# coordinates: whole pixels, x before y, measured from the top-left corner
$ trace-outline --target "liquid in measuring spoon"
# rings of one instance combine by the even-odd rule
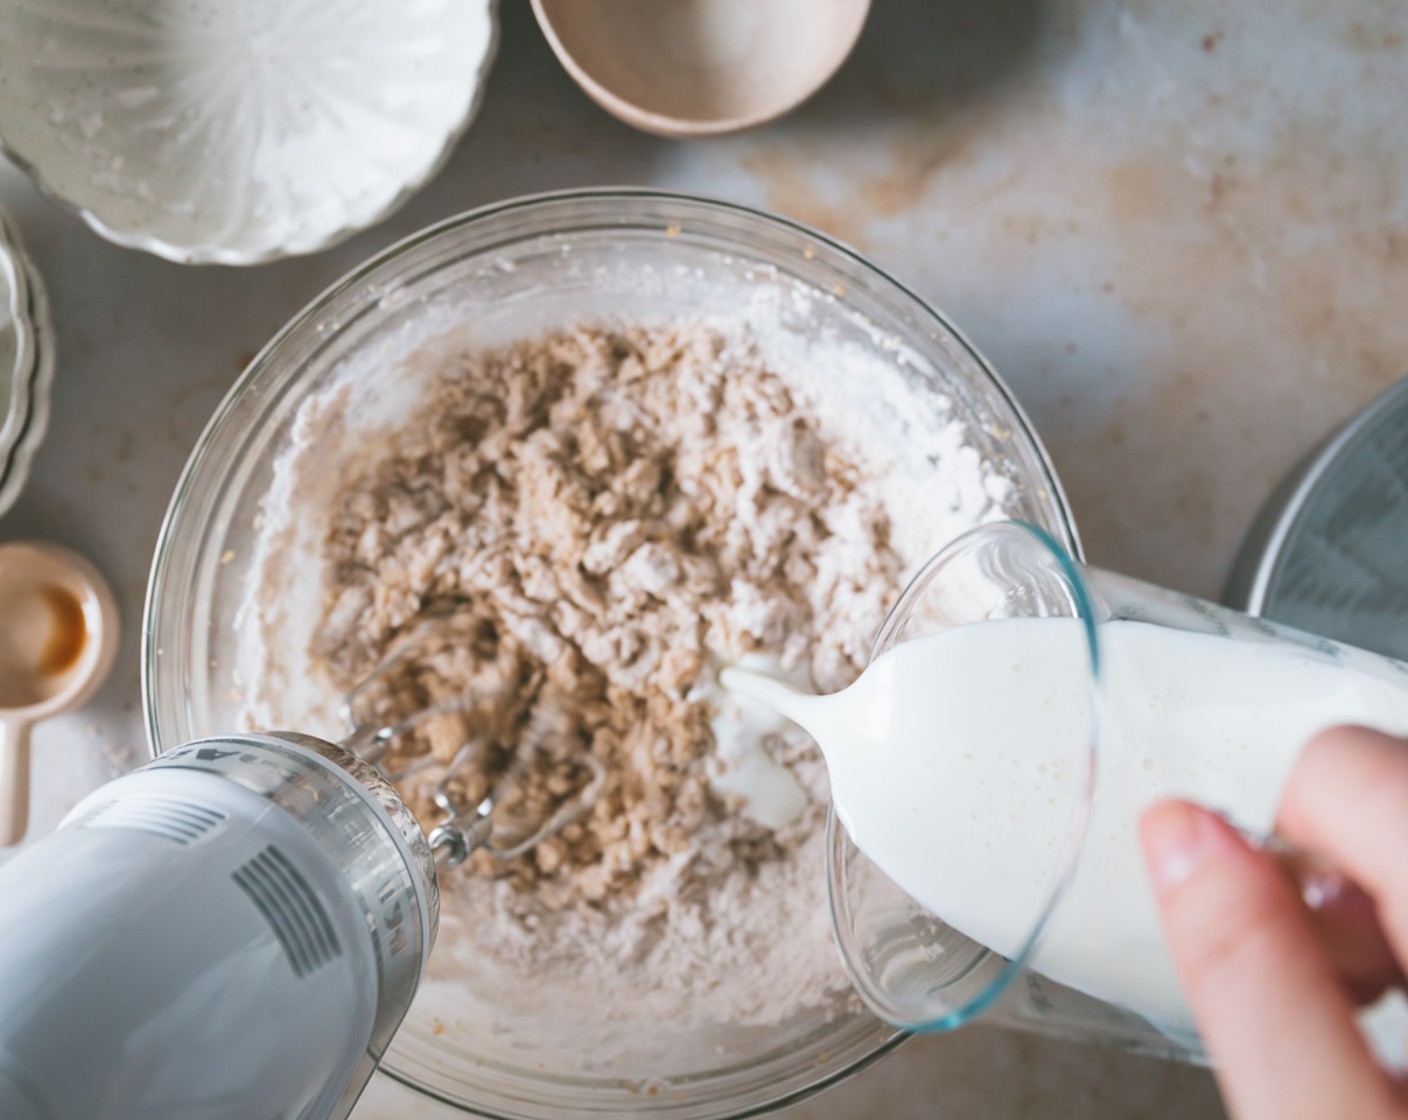
[[[756,672],[730,667],[720,677],[725,689],[785,714],[815,737],[826,759],[837,813],[859,849],[904,890],[948,924],[1005,957],[1017,955],[1032,932],[1056,883],[1068,834],[1087,801],[1092,697],[1084,624],[1072,618],[984,621],[902,643],[879,657],[850,688],[828,696],[805,695]],[[1064,985],[1135,1012],[1166,1029],[1187,1030],[1193,1022],[1166,952],[1136,835],[1140,813],[1159,797],[1185,797],[1215,807],[1252,834],[1270,833],[1290,768],[1310,737],[1335,723],[1360,723],[1408,735],[1408,668],[1346,648],[1336,658],[1292,644],[1241,640],[1119,620],[1100,628],[1103,687],[1097,791],[1076,870],[1029,963],[1033,969]]]
[[[44,702],[64,688],[69,674],[82,656],[90,637],[82,600],[71,591],[56,584],[43,583],[33,586],[23,586],[13,592],[0,592],[0,708],[25,707]]]

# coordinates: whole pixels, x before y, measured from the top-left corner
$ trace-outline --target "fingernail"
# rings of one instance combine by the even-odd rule
[[[1211,813],[1195,805],[1180,801],[1168,801],[1155,806],[1145,813],[1141,822],[1141,836],[1150,875],[1156,889],[1161,892],[1172,889],[1189,878],[1217,845],[1216,822]]]

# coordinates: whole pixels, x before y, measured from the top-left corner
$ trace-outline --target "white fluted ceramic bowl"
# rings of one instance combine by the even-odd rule
[[[248,264],[319,250],[386,217],[437,171],[472,117],[496,43],[495,0],[8,0],[0,6],[0,142],[41,186],[110,240],[184,263]]]
[[[34,339],[33,324],[28,310],[27,273],[16,244],[11,238],[7,220],[0,214],[0,477],[3,477],[5,464],[20,435],[28,415],[31,367],[33,362]]]
[[[47,430],[51,389],[55,370],[54,339],[47,296],[41,279],[10,220],[0,212],[0,515],[10,509],[24,485],[34,456]]]

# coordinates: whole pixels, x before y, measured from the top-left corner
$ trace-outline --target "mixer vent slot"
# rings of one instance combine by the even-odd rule
[[[89,828],[115,828],[146,832],[172,840],[184,846],[198,839],[226,819],[224,812],[176,798],[153,795],[145,795],[111,801],[97,808],[83,820],[83,826]]]
[[[341,950],[335,932],[323,906],[306,880],[282,852],[270,845],[233,873],[232,878],[253,902],[278,939],[297,977],[302,978],[341,954]]]

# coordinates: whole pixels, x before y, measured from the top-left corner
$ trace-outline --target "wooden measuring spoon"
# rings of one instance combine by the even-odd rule
[[[97,690],[111,668],[118,638],[118,614],[113,594],[103,577],[84,558],[55,545],[35,541],[0,545],[0,847],[15,844],[23,838],[28,823],[30,791],[30,732],[35,723],[81,705]]]

